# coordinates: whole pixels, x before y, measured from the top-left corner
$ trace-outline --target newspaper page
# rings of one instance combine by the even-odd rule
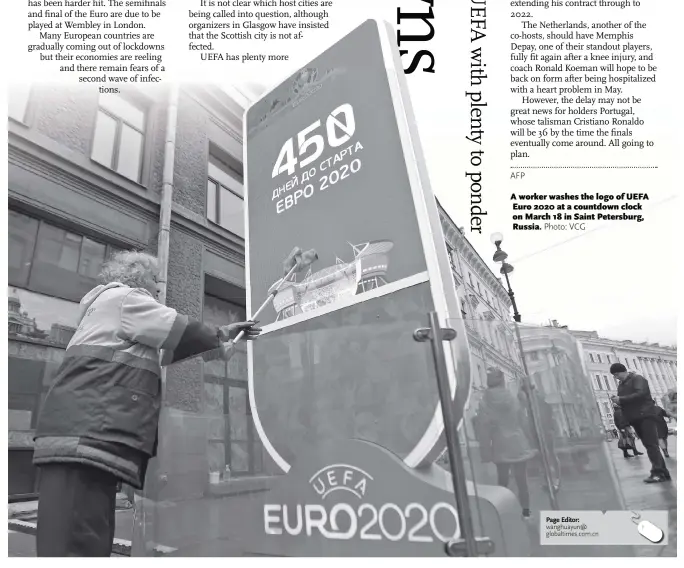
[[[664,0],[16,0],[4,3],[7,116],[8,337],[8,556],[240,557],[677,557],[677,344],[681,145],[679,2]]]

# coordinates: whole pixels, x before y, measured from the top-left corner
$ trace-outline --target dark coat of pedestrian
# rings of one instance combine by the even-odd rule
[[[643,481],[649,483],[656,483],[670,481],[671,477],[661,452],[658,435],[657,416],[656,406],[651,394],[648,382],[644,377],[636,373],[628,371],[622,363],[613,363],[610,368],[610,372],[619,383],[617,392],[617,396],[611,397],[613,403],[620,406],[624,418],[633,428],[646,449],[651,465],[651,475]]]
[[[613,409],[613,418],[616,428],[619,430],[629,427],[629,423],[624,416],[624,415],[620,406],[614,404]]]
[[[661,407],[656,405],[657,426],[657,430],[658,438],[663,439],[667,439],[669,434],[669,429],[667,423],[665,419],[670,417],[669,413]]]

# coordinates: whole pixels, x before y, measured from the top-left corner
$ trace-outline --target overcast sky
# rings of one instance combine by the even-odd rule
[[[417,72],[407,77],[433,191],[457,225],[466,227],[466,236],[497,275],[498,267],[490,260],[495,249],[489,240],[492,232],[504,233],[503,248],[516,268],[510,277],[524,322],[546,325],[552,318],[573,329],[596,330],[603,337],[676,344],[678,307],[677,278],[679,259],[675,257],[675,244],[681,241],[681,235],[675,236],[676,223],[681,224],[676,185],[679,144],[672,121],[675,99],[655,94],[653,88],[630,86],[630,93],[642,96],[645,103],[636,108],[647,125],[632,135],[634,139],[656,141],[652,148],[620,150],[539,150],[527,161],[510,161],[510,108],[520,105],[520,96],[509,93],[508,28],[511,24],[503,12],[489,11],[487,43],[482,43],[488,76],[483,87],[487,107],[483,109],[483,208],[488,212],[484,218],[482,235],[470,231],[470,190],[466,174],[470,150],[481,148],[465,140],[469,130],[469,108],[466,96],[470,45],[469,27],[459,3],[442,3],[435,24],[438,31],[428,45],[436,56],[435,74]],[[585,231],[513,232],[510,195],[514,191],[520,193],[617,193],[621,192],[648,193],[649,199],[645,204],[646,222],[596,222],[588,224]],[[658,166],[651,169],[583,169],[525,170],[525,181],[510,180],[511,165]],[[363,12],[396,23],[396,4],[416,8],[415,1],[374,2],[374,15],[367,1]],[[661,65],[674,65],[674,55],[652,38]],[[659,75],[659,90],[674,89],[674,73]],[[311,59],[313,48],[301,55],[293,70]],[[352,16],[338,28],[350,30],[358,21]],[[254,75],[254,81],[270,86],[262,77]],[[454,26],[449,33],[440,32],[447,24]],[[411,54],[420,47],[408,45]]]

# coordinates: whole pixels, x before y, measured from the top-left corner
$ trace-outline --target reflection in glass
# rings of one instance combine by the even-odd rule
[[[105,258],[106,250],[106,246],[105,245],[84,237],[81,251],[81,255],[79,273],[90,278],[97,278]]]
[[[9,270],[8,277],[10,283],[15,285],[24,286],[28,283],[28,281],[37,234],[38,228],[38,221],[20,213],[10,210],[8,218],[9,226],[8,265]]]
[[[40,228],[38,238],[38,242],[36,250],[36,261],[52,265],[69,271],[76,272],[78,267],[78,262],[80,253],[81,237],[43,222]]]
[[[525,376],[513,323],[493,320],[479,322],[489,327],[494,337],[498,335],[503,344],[501,349],[494,350],[492,345],[483,345],[484,334],[474,337],[469,330],[471,370],[473,388],[466,409],[464,422],[459,434],[466,453],[466,475],[475,483],[474,490],[486,492],[486,486],[505,486],[514,494],[522,511],[524,501],[529,497],[532,521],[523,521],[537,529],[533,555],[559,555],[558,548],[538,546],[538,511],[552,509],[549,491],[554,491],[560,509],[570,510],[623,509],[623,503],[608,445],[603,432],[601,416],[594,396],[592,378],[584,370],[581,351],[575,338],[566,330],[546,327],[519,326],[521,342],[530,381]],[[526,439],[513,439],[512,428],[498,434],[511,437],[500,454],[506,454],[519,444],[531,448],[534,454],[524,465],[527,493],[515,481],[516,467],[521,478],[522,467],[491,452],[492,421],[484,420],[488,416],[498,418],[497,414],[487,413],[487,399],[491,397],[490,376],[493,369],[503,372],[506,395],[519,414],[518,424]],[[567,547],[560,555],[612,555],[626,553],[613,548],[597,547]],[[480,377],[483,368],[487,370],[487,378],[483,384]],[[472,330],[475,326],[466,322],[466,328]],[[552,483],[551,489],[547,482],[548,477]],[[446,465],[446,457],[440,461]]]
[[[529,376],[525,374],[512,322],[479,319],[480,332],[475,336],[475,322],[467,322],[469,346],[453,353],[459,384],[473,384],[460,433],[477,536],[507,535],[498,541],[497,554],[505,554],[512,541],[525,543],[532,556],[611,556],[631,553],[617,547],[579,546],[557,548],[539,545],[539,511],[551,510],[550,491],[555,491],[561,510],[624,508],[590,382],[585,372],[575,340],[566,330],[520,326],[521,341]],[[394,305],[366,302],[356,311],[340,311],[307,323],[303,330],[269,332],[255,343],[254,393],[263,432],[288,459],[306,451],[320,452],[327,459],[337,440],[355,438],[374,440],[398,454],[423,430],[420,413],[425,406],[433,412],[435,397],[418,389],[425,377],[431,377],[430,347],[413,341],[412,332],[424,322],[425,304],[415,306],[415,320],[407,322],[405,312]],[[273,487],[285,477],[266,452],[252,450],[260,435],[252,425],[245,388],[237,375],[206,387],[209,364],[199,361],[193,370],[183,368],[183,374],[200,373],[212,402],[190,419],[187,414],[171,410],[176,426],[162,429],[162,459],[168,481],[151,483],[141,504],[140,538],[148,548],[142,553],[152,555],[153,542],[176,548],[175,555],[245,555],[264,537],[263,511]],[[524,492],[516,482],[524,468],[487,455],[477,417],[483,410],[493,368],[503,375],[502,391],[510,409],[515,409],[518,442],[527,446],[529,459],[524,461],[531,519],[523,519]],[[220,469],[215,458],[223,452],[232,474],[209,484],[209,468]],[[313,492],[308,479],[302,479],[303,503],[323,503]],[[315,550],[318,556],[334,556],[340,543],[331,539]],[[222,420],[217,420],[216,399],[223,395]],[[401,298],[396,302],[405,311],[411,298]],[[221,427],[228,430],[222,444],[216,433]],[[217,321],[222,318],[218,309],[207,310]],[[496,507],[503,507],[507,517],[496,517]],[[428,476],[436,470],[428,465],[420,474]],[[542,449],[550,458],[547,465],[541,460]],[[447,326],[463,330],[461,320]],[[548,465],[553,486],[546,485]],[[260,522],[250,531],[249,518]],[[444,457],[436,463],[441,467],[447,465]],[[485,343],[488,337],[500,345]]]
[[[8,293],[8,320],[10,337],[27,338],[34,340],[41,340],[51,344],[66,346],[73,335],[78,324],[78,317],[79,311],[78,304],[16,288],[9,288]]]

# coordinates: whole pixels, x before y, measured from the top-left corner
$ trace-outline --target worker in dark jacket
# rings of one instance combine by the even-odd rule
[[[156,454],[158,421],[161,407],[160,350],[164,350],[161,363],[165,364],[210,351],[227,360],[234,351],[232,341],[242,329],[247,339],[254,339],[261,331],[251,322],[241,322],[216,329],[192,320],[157,301],[158,259],[145,253],[121,251],[105,264],[101,276],[104,283],[90,291],[82,300],[78,327],[66,350],[64,358],[41,410],[35,435],[34,462],[40,469],[37,545],[37,556],[110,556],[114,537],[116,490],[120,481],[142,490],[148,460]]]
[[[619,383],[616,396],[611,397],[613,403],[620,406],[624,418],[635,430],[642,443],[645,447],[652,467],[650,476],[643,481],[647,483],[654,483],[670,481],[671,477],[660,449],[658,438],[656,410],[647,380],[643,376],[628,371],[622,363],[613,363],[610,368],[610,372]]]

